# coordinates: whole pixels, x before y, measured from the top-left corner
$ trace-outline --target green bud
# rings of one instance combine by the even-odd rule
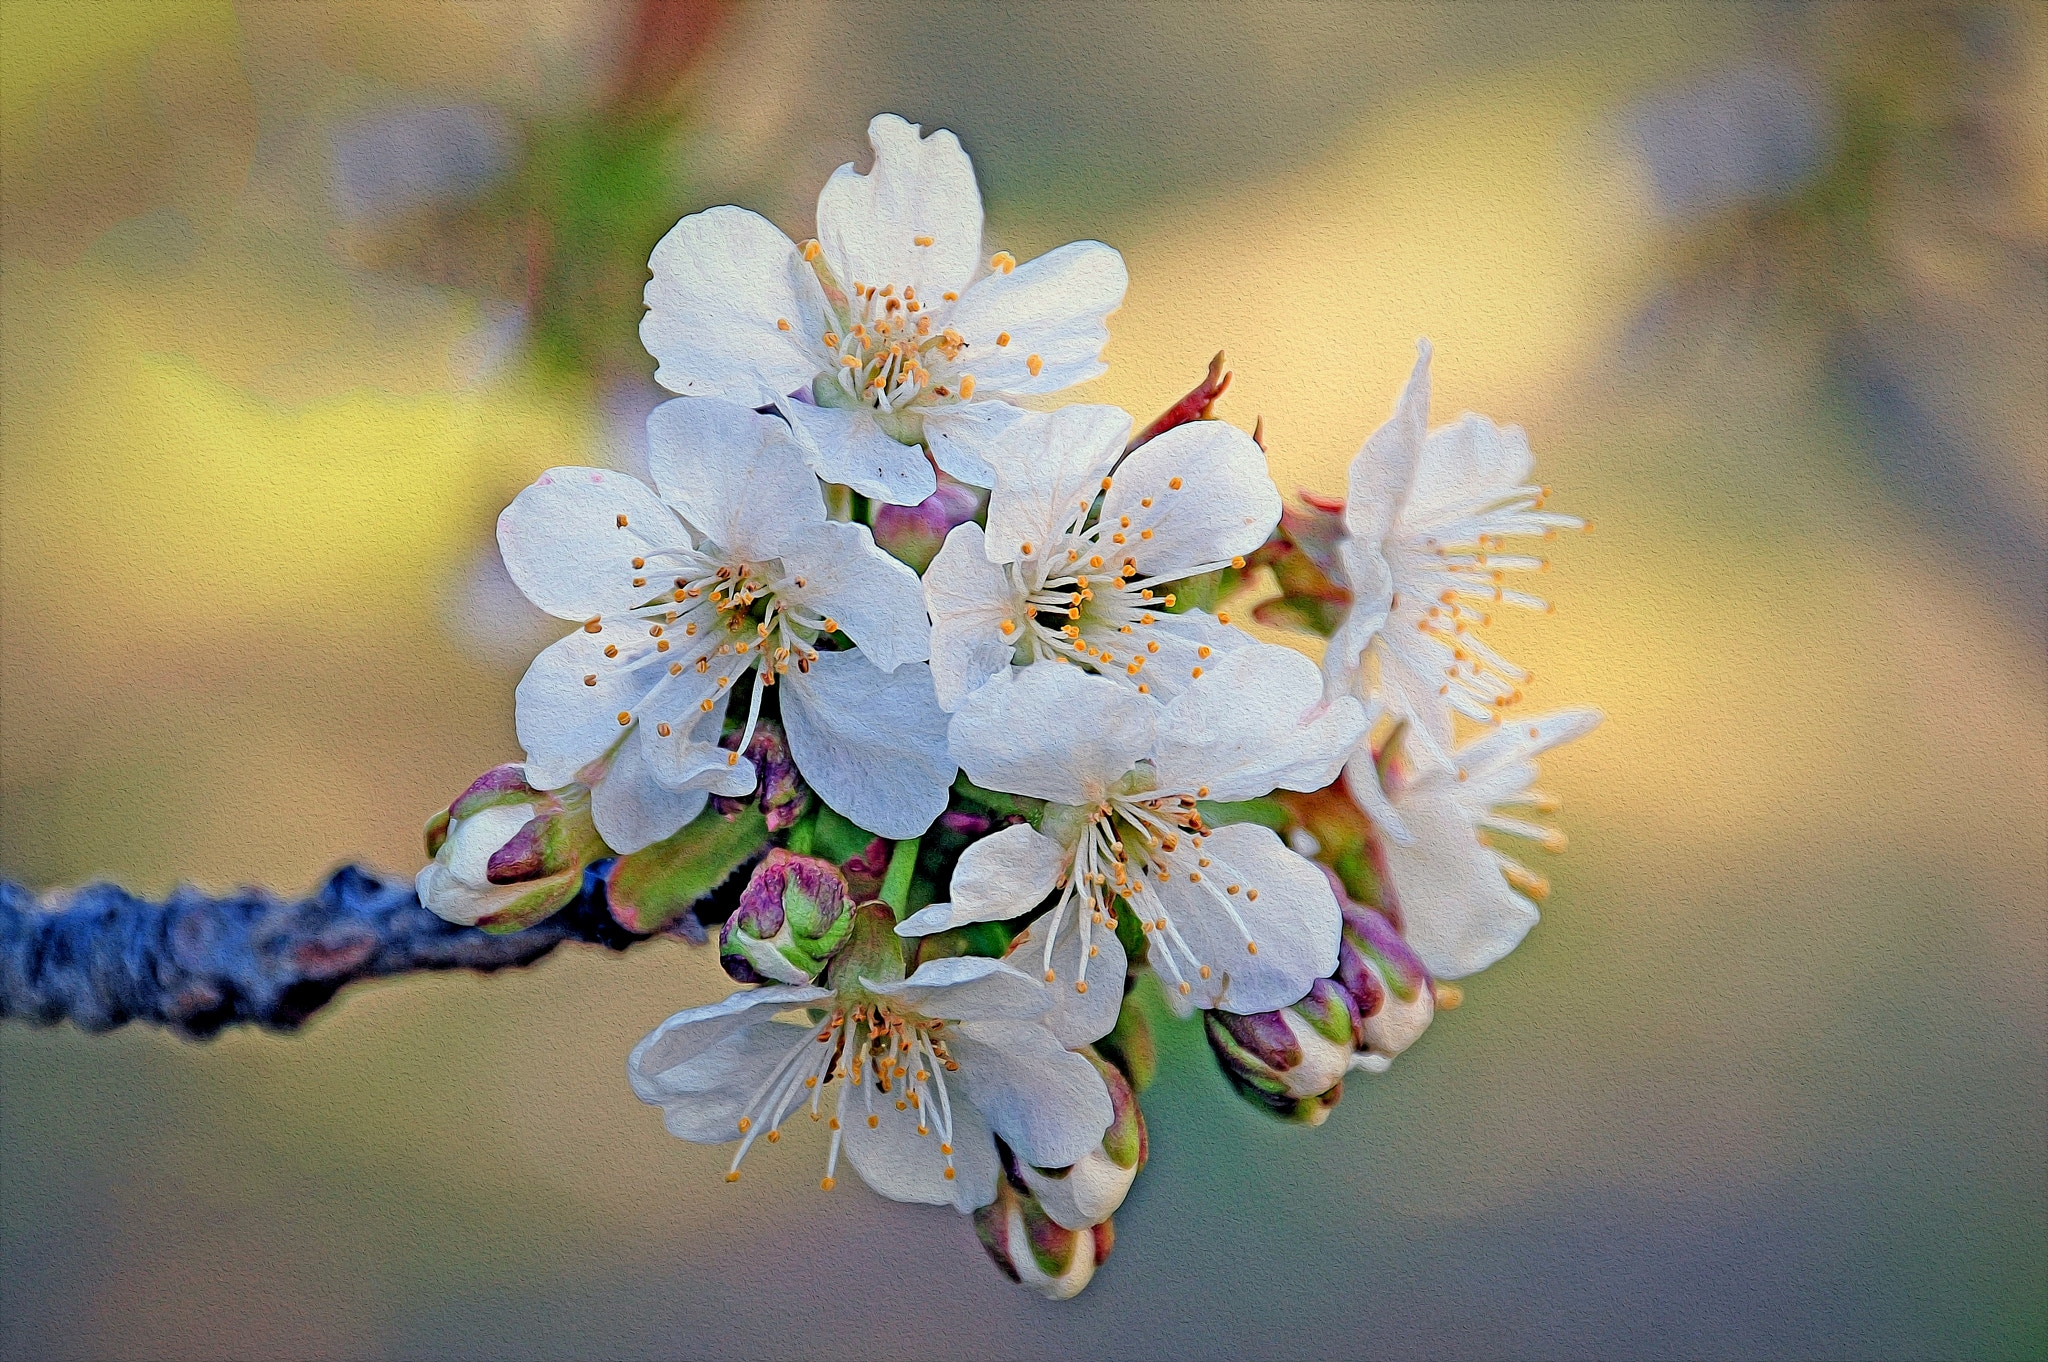
[[[606,852],[591,820],[589,790],[575,784],[556,791],[537,791],[527,783],[523,767],[508,763],[484,774],[446,809],[428,821],[425,841],[432,860],[417,875],[416,888],[423,905],[447,920],[496,932],[516,931],[548,917],[572,900],[581,887],[583,868]]]
[[[734,912],[726,920],[720,932],[720,960],[727,973],[741,983],[813,983],[829,959],[849,940],[853,927],[853,906],[844,877],[832,863],[775,848],[756,866]]]
[[[630,932],[650,933],[663,929],[708,895],[769,842],[768,822],[758,808],[748,807],[726,817],[710,809],[662,842],[616,859],[607,876],[608,903],[613,917]]]

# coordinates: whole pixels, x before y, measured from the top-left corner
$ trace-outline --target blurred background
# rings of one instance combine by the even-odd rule
[[[1119,1217],[1116,1255],[1078,1302],[1051,1306],[999,1279],[961,1216],[818,1189],[806,1139],[728,1187],[721,1153],[672,1141],[623,1084],[626,1049],[664,1015],[726,991],[712,956],[666,940],[620,956],[570,948],[528,972],[359,986],[294,1037],[0,1029],[0,1354],[7,1357],[2044,1356],[2048,1334],[2048,12],[2035,5],[1135,4],[259,3],[1,3],[0,49],[0,874],[46,889],[107,875],[141,891],[258,882],[297,893],[345,859],[410,873],[423,817],[513,747],[512,683],[552,629],[523,605],[494,556],[495,512],[543,466],[636,466],[655,389],[634,328],[649,247],[684,212],[739,201],[806,236],[816,189],[884,109],[957,130],[978,164],[995,247],[1024,256],[1090,236],[1124,251],[1133,283],[1092,398],[1156,413],[1223,347],[1237,375],[1222,414],[1265,421],[1281,486],[1341,490],[1344,462],[1389,408],[1422,333],[1436,341],[1436,421],[1468,408],[1526,426],[1557,504],[1598,524],[1558,547],[1554,618],[1505,621],[1503,650],[1534,667],[1530,705],[1599,704],[1607,725],[1546,763],[1572,837],[1540,928],[1382,1078],[1359,1078],[1322,1129],[1274,1126],[1230,1094],[1195,1030],[1162,1026],[1163,1077],[1145,1096],[1154,1160]]]

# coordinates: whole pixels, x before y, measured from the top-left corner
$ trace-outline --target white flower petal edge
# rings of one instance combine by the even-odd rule
[[[999,960],[956,958],[927,963],[907,979],[893,984],[862,980],[830,989],[774,986],[739,992],[718,1004],[677,1014],[639,1043],[628,1061],[629,1080],[641,1100],[663,1108],[666,1126],[681,1138],[706,1143],[738,1141],[731,1177],[755,1141],[801,1110],[823,1117],[825,1095],[836,1084],[825,1186],[830,1187],[841,1149],[874,1190],[899,1200],[975,1208],[994,1199],[996,1169],[991,1130],[1040,1167],[1065,1167],[1099,1144],[1115,1113],[1101,1077],[1085,1058],[1067,1049],[1043,1020],[1054,1000],[1044,985]],[[814,1004],[809,1024],[778,1023],[775,1013]],[[877,1096],[883,1075],[891,1077],[889,1095]]]
[[[1577,518],[1543,510],[1548,491],[1527,482],[1534,463],[1524,433],[1468,413],[1450,427],[1428,432],[1431,347],[1425,339],[1392,417],[1371,435],[1351,464],[1340,560],[1354,604],[1325,652],[1326,692],[1364,694],[1368,680],[1391,714],[1410,723],[1415,758],[1440,767],[1450,762],[1454,713],[1491,725],[1527,675],[1475,635],[1495,603],[1547,610],[1542,599],[1504,586],[1506,572],[1541,569],[1544,559],[1503,551],[1509,537],[1544,536],[1583,525]]]
[[[1508,856],[1479,841],[1480,829],[1531,839],[1550,849],[1562,848],[1562,834],[1510,811],[1519,806],[1540,811],[1556,804],[1533,787],[1537,754],[1587,733],[1601,721],[1597,710],[1573,710],[1509,723],[1457,751],[1451,768],[1423,767],[1409,777],[1396,771],[1388,797],[1413,835],[1409,844],[1385,843],[1389,886],[1407,940],[1435,976],[1454,979],[1482,970],[1513,950],[1539,918],[1534,899],[1547,894],[1547,884]]]
[[[1323,873],[1260,827],[1208,827],[1198,802],[1253,798],[1280,786],[1314,790],[1332,780],[1364,733],[1365,711],[1348,695],[1324,705],[1315,665],[1290,650],[1255,644],[1229,656],[1165,707],[1074,667],[1037,666],[1001,675],[970,694],[952,719],[953,749],[976,785],[1051,800],[1034,834],[1010,828],[969,848],[956,869],[951,902],[926,909],[898,927],[906,936],[1028,913],[1053,887],[1059,898],[1035,926],[1035,957],[1048,977],[1085,982],[1077,963],[1114,930],[1116,911],[1137,912],[1155,971],[1186,1005],[1258,1012],[1291,1004],[1336,967],[1342,917]]]
[[[1280,503],[1257,444],[1240,430],[1217,421],[1196,421],[1170,430],[1123,457],[1131,420],[1117,408],[1076,406],[1015,423],[990,450],[996,477],[984,532],[957,528],[925,573],[925,600],[933,622],[932,655],[942,703],[957,710],[968,692],[1011,666],[1057,661],[1102,675],[1138,693],[1169,699],[1202,673],[1212,655],[1239,649],[1250,639],[1220,619],[1192,610],[1175,613],[1174,582],[1234,564],[1263,544],[1279,517]]]
[[[1010,399],[1052,392],[1100,374],[1107,315],[1121,305],[1127,280],[1120,256],[1099,242],[1074,243],[1021,267],[1005,252],[981,263],[982,208],[972,164],[950,131],[929,134],[894,115],[880,115],[868,127],[875,164],[866,174],[842,165],[819,193],[819,240],[796,246],[762,218],[735,208],[712,209],[680,221],[653,252],[642,341],[659,362],[656,379],[672,391],[779,407],[819,476],[896,504],[914,504],[932,493],[933,474],[920,445],[928,441],[939,466],[963,481],[989,485],[984,447],[1005,427]]]
[[[793,671],[782,678],[782,716],[792,755],[807,783],[832,807],[859,826],[880,836],[898,840],[921,835],[945,807],[956,768],[947,746],[947,716],[938,707],[928,668],[922,663],[907,664],[883,673],[856,651],[817,654],[807,672]]]

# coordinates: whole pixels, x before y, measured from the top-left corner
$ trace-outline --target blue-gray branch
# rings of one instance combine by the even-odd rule
[[[337,871],[311,897],[288,901],[251,888],[218,897],[182,888],[160,903],[147,902],[113,885],[94,885],[67,895],[61,908],[46,911],[27,889],[0,881],[0,1017],[47,1024],[69,1019],[84,1031],[104,1031],[132,1021],[154,1022],[195,1038],[209,1037],[225,1026],[252,1023],[274,1030],[292,1031],[351,981],[430,970],[467,969],[488,972],[532,963],[564,942],[596,943],[619,951],[648,938],[620,928],[608,912],[602,864],[587,871],[579,896],[555,916],[517,933],[497,935],[443,921],[421,906],[410,879],[385,880],[352,866]]]

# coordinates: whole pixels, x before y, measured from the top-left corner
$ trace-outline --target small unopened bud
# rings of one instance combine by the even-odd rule
[[[1007,1177],[998,1179],[996,1200],[974,1212],[975,1231],[997,1267],[1007,1277],[1051,1299],[1069,1299],[1085,1288],[1114,1245],[1113,1222],[1107,1220],[1085,1229],[1072,1230],[1058,1224],[1032,1194],[1020,1191]]]
[[[754,764],[758,775],[755,792],[741,797],[713,796],[712,808],[729,819],[750,807],[759,808],[771,832],[783,830],[797,821],[810,808],[811,793],[800,777],[780,724],[772,718],[759,719],[744,756]],[[720,740],[727,751],[737,749],[739,734],[737,730]]]
[[[522,765],[508,764],[487,772],[426,826],[426,846],[432,861],[417,874],[416,890],[423,904],[443,919],[496,932],[515,931],[539,921],[565,906],[580,889],[583,868],[606,853],[591,821],[589,790],[576,784],[544,793],[529,786]]]
[[[1428,1027],[1436,1011],[1432,982],[1423,963],[1385,916],[1375,910],[1346,902],[1343,906],[1343,929],[1336,980],[1350,997],[1359,1019],[1351,1068],[1384,1073],[1394,1057],[1411,1045]]]
[[[956,526],[976,519],[986,506],[988,494],[955,481],[943,473],[938,473],[936,492],[915,506],[880,505],[874,512],[872,530],[877,545],[922,574],[942,547],[947,534]]]
[[[1042,1169],[1021,1161],[1006,1144],[999,1143],[1006,1173],[1020,1191],[1030,1193],[1058,1225],[1070,1230],[1082,1230],[1108,1220],[1123,1201],[1147,1159],[1148,1145],[1143,1117],[1132,1088],[1121,1072],[1085,1049],[1080,1052],[1096,1066],[1110,1094],[1114,1117],[1100,1144],[1075,1164],[1061,1169]]]
[[[1235,1089],[1248,1100],[1285,1119],[1319,1125],[1341,1096],[1342,1082],[1353,1055],[1358,1016],[1348,994],[1334,979],[1317,980],[1304,998],[1289,1007],[1247,1016],[1215,1010],[1204,1012],[1205,1030],[1219,1064]]]
[[[809,984],[822,972],[828,959],[844,945],[853,927],[852,901],[844,877],[831,862],[775,848],[756,866],[734,912],[724,922],[720,934],[720,962],[728,974],[741,983]]]

